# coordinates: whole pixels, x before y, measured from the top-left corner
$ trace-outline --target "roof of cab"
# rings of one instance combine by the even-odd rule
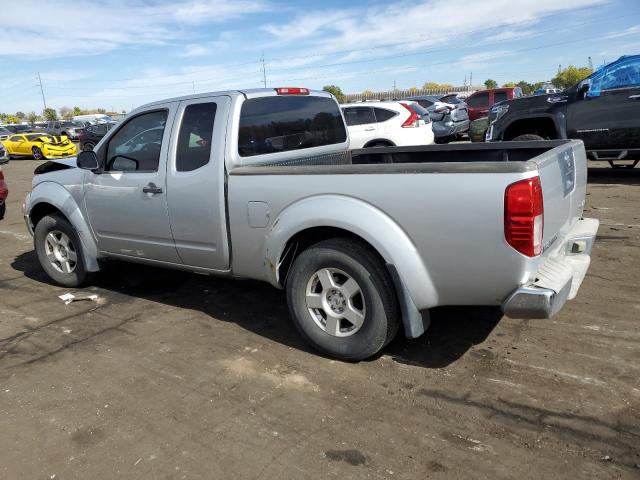
[[[275,86],[274,88],[260,88],[236,90],[205,92],[159,100],[142,105],[131,111],[136,112],[140,110],[145,110],[151,107],[174,102],[194,100],[201,98],[206,98],[216,96],[225,96],[234,97],[243,96],[246,98],[253,98],[267,96],[276,96],[277,94]],[[304,96],[312,96],[333,97],[330,93],[323,90],[313,90],[309,89],[309,94]]]

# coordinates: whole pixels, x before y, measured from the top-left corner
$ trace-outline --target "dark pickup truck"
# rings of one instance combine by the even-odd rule
[[[599,69],[576,85],[562,92],[554,94],[520,98],[498,103],[491,108],[489,116],[489,127],[486,134],[486,141],[560,139],[579,139],[584,142],[589,160],[607,160],[612,167],[630,166],[635,167],[640,161],[640,55],[624,56]]]

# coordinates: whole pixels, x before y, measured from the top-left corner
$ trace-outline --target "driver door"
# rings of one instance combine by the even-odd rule
[[[108,254],[174,263],[181,263],[172,237],[167,210],[166,185],[166,168],[171,126],[178,106],[174,101],[155,110],[141,113],[127,120],[96,152],[103,169],[101,173],[87,171],[84,184],[86,210],[100,251]]]

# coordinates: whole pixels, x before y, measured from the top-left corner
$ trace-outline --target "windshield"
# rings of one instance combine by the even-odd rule
[[[462,100],[455,95],[446,95],[441,97],[440,96],[440,101],[452,104],[458,104],[463,103],[463,100]]]

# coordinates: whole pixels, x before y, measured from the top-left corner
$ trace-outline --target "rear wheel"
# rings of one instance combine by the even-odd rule
[[[33,147],[32,150],[32,154],[34,159],[36,160],[40,160],[45,159],[45,158],[40,148],[38,147]]]
[[[289,308],[295,324],[302,335],[312,346],[325,354],[345,360],[362,360],[375,354],[393,339],[399,328],[398,305],[392,281],[386,269],[375,253],[367,245],[348,239],[336,238],[313,245],[298,256],[291,267],[286,285]]]
[[[546,140],[543,137],[535,134],[524,134],[518,136],[513,139],[513,141],[535,141]]]
[[[54,214],[43,217],[37,224],[34,233],[34,243],[39,262],[49,277],[57,284],[68,287],[77,287],[88,281],[89,275],[85,268],[82,253],[82,246],[77,233],[71,224],[61,215]]]

